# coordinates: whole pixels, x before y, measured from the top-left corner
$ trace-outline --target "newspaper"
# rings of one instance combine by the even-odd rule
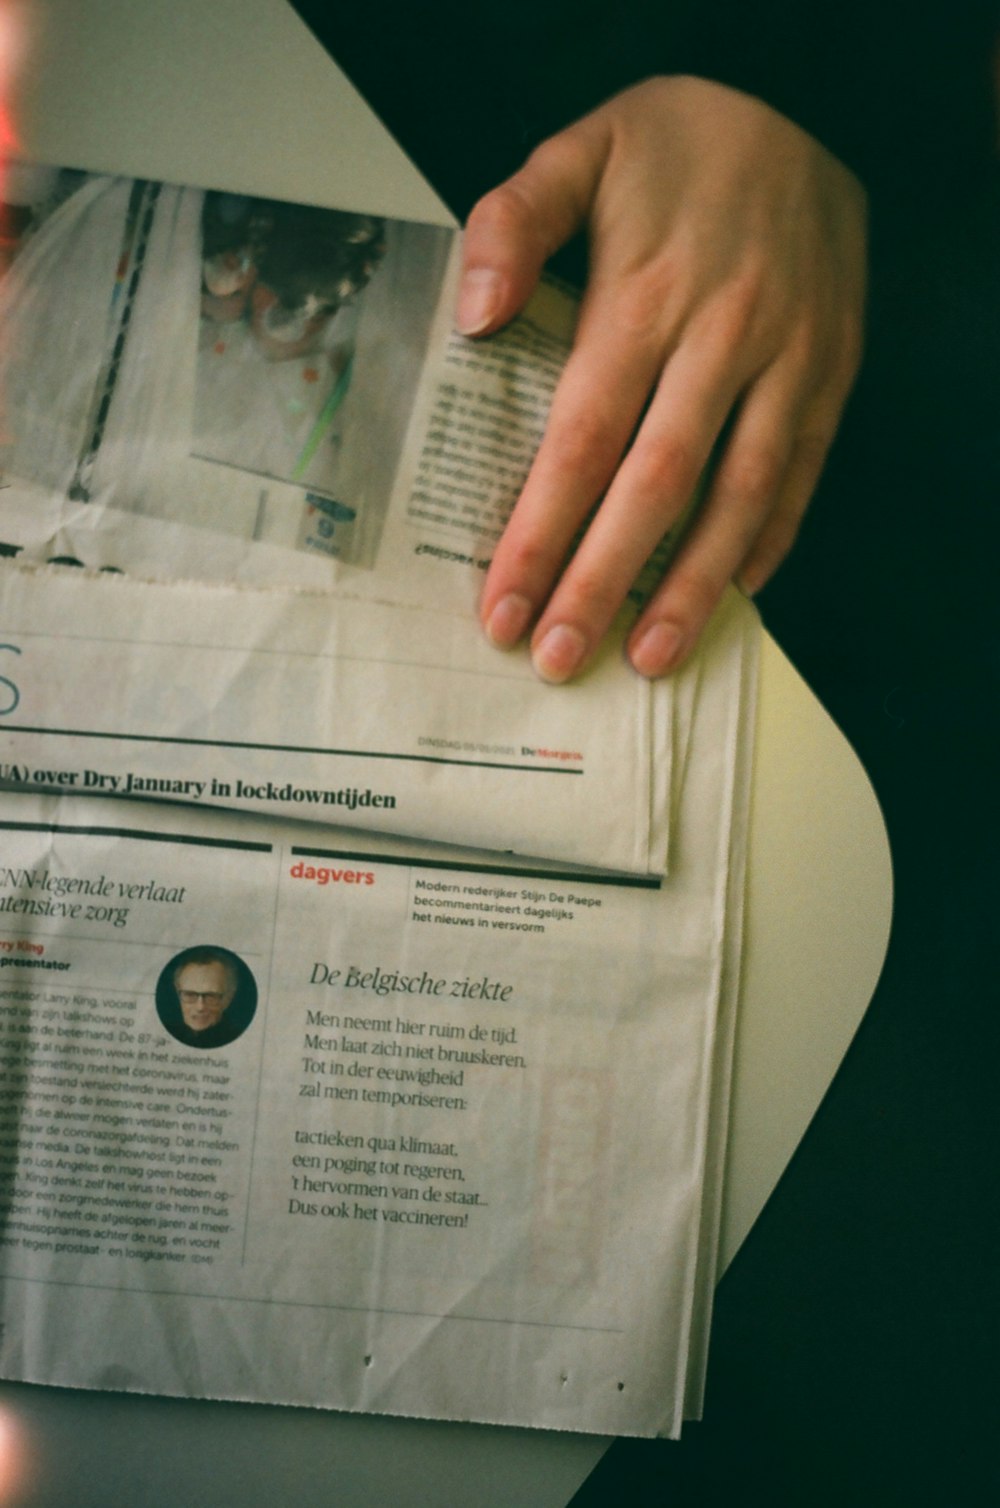
[[[0,776],[28,787],[152,796],[325,820],[642,872],[664,868],[672,732],[666,714],[672,693],[632,676],[611,649],[575,688],[548,689],[536,682],[525,654],[500,657],[463,618],[415,608],[222,588],[169,586],[10,567],[0,577]]]
[[[732,950],[741,899],[746,750],[752,729],[756,617],[734,593],[678,688],[690,724],[674,866],[666,881],[523,863],[497,856],[298,824],[145,803],[10,795],[2,798],[0,883],[0,1365],[5,1376],[43,1383],[272,1401],[606,1433],[675,1434],[699,1387],[711,1286],[725,1108],[712,1094],[725,1080],[733,1035],[718,1007],[732,992]]]
[[[448,228],[157,183],[14,163],[7,168],[3,191],[21,234],[9,237],[6,274],[0,281],[0,381],[5,417],[0,474],[5,491],[3,545],[26,560],[68,559],[157,579],[205,579],[339,591],[467,612],[530,465],[574,328],[577,299],[548,281],[519,320],[488,343],[470,342],[452,331],[460,237]]]
[[[626,610],[587,675],[563,689],[538,684],[525,651],[499,656],[472,625],[482,575],[537,445],[575,320],[575,300],[547,283],[513,327],[483,345],[451,331],[458,238],[441,227],[20,163],[5,178],[0,282],[0,791],[0,1372],[15,1379],[601,1432],[674,1435],[700,1408],[716,1252],[737,982],[757,619],[731,592],[690,665],[654,686],[625,666]]]
[[[469,343],[450,329],[458,240],[447,228],[19,163],[7,173],[8,267],[0,282],[0,377],[4,428],[0,456],[0,551],[34,576],[8,567],[0,579],[0,715],[8,778],[32,785],[151,794],[271,813],[318,816],[371,828],[637,872],[664,873],[677,786],[672,777],[672,689],[632,675],[622,653],[627,613],[581,683],[555,693],[536,684],[525,651],[500,657],[471,625],[484,568],[536,448],[576,315],[572,297],[546,284],[521,318],[489,343]]]

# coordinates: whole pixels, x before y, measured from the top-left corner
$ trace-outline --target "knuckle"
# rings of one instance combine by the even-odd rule
[[[628,336],[643,335],[656,324],[661,316],[667,296],[667,284],[658,271],[648,267],[630,276],[629,283],[618,295],[618,303],[616,311],[618,327]]]
[[[567,548],[563,534],[544,528],[543,523],[522,521],[517,528],[508,527],[493,557],[495,565],[501,562],[504,581],[515,582],[532,596],[548,591],[560,571]]]
[[[776,448],[757,444],[751,449],[744,450],[732,458],[727,466],[724,479],[726,491],[738,501],[748,505],[755,511],[763,509],[775,495],[779,487],[785,468],[785,456]]]
[[[726,346],[737,349],[751,339],[765,313],[774,314],[774,305],[765,298],[764,272],[754,264],[744,268],[722,288],[713,308],[712,318],[717,338]]]
[[[636,474],[636,480],[642,492],[657,498],[688,494],[696,483],[700,467],[700,455],[691,443],[678,434],[639,435],[632,449],[632,465]]]
[[[593,623],[610,621],[622,601],[622,593],[616,581],[607,574],[601,573],[594,568],[576,565],[567,578],[569,615],[575,621]]]
[[[503,544],[503,559],[505,572],[511,579],[540,586],[552,578],[558,568],[560,557],[553,547],[552,540],[543,534],[532,531],[505,537]]]
[[[596,472],[603,474],[620,454],[621,442],[617,426],[611,415],[593,407],[551,423],[544,439],[550,464],[558,472],[578,476],[588,476]]]
[[[484,195],[474,206],[468,217],[466,237],[476,237],[503,242],[522,239],[532,233],[533,215],[530,200],[517,176],[516,176]]]
[[[754,256],[744,263],[728,284],[728,296],[734,307],[746,316],[752,314],[765,298],[767,277],[764,259],[760,256]]]
[[[615,302],[615,314],[616,324],[622,335],[630,340],[640,340],[658,332],[669,300],[678,283],[678,270],[665,253],[643,265],[629,270],[626,279],[618,290]]]
[[[525,163],[522,172],[528,180],[536,174],[575,177],[579,174],[588,174],[592,151],[582,132],[570,128],[545,139],[532,150]]]
[[[807,311],[789,333],[786,342],[787,359],[790,367],[800,381],[808,385],[815,382],[818,374],[825,374],[831,363],[831,344],[828,331],[822,328],[818,319],[812,311]]]

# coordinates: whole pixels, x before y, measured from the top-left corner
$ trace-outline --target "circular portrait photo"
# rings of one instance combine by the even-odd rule
[[[179,1043],[199,1049],[219,1048],[231,1044],[246,1031],[256,1012],[258,994],[255,979],[246,963],[237,955],[222,947],[206,945],[188,948],[171,959],[160,974],[156,989],[156,1008],[162,1025]]]

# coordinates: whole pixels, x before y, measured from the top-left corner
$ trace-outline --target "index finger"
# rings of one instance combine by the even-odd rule
[[[647,334],[639,340],[624,336],[611,300],[600,298],[585,300],[577,340],[556,389],[545,433],[523,488],[494,553],[481,598],[480,615],[490,639],[500,647],[512,647],[542,607],[563,567],[579,528],[612,481],[663,363],[662,341]]]

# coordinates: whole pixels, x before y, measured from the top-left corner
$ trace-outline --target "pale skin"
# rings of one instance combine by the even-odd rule
[[[496,646],[509,649],[529,633],[535,670],[548,682],[566,681],[587,666],[656,543],[683,511],[726,421],[732,421],[702,508],[673,563],[628,634],[627,653],[636,671],[652,678],[671,672],[686,659],[730,580],[751,594],[764,585],[790,549],[832,442],[861,355],[866,263],[866,200],[860,184],[842,164],[801,129],[760,101],[705,79],[653,78],[624,92],[537,148],[520,171],[478,202],[468,220],[456,324],[468,335],[489,335],[525,304],[548,257],[581,228],[589,235],[589,273],[574,346],[554,398],[546,433],[486,576],[480,609],[483,626]],[[579,548],[567,561],[571,541],[597,504]]]
[[[217,1025],[235,996],[234,983],[223,961],[213,961],[201,963],[189,963],[183,966],[176,977],[175,985],[184,1022],[193,1032],[202,1032]]]

